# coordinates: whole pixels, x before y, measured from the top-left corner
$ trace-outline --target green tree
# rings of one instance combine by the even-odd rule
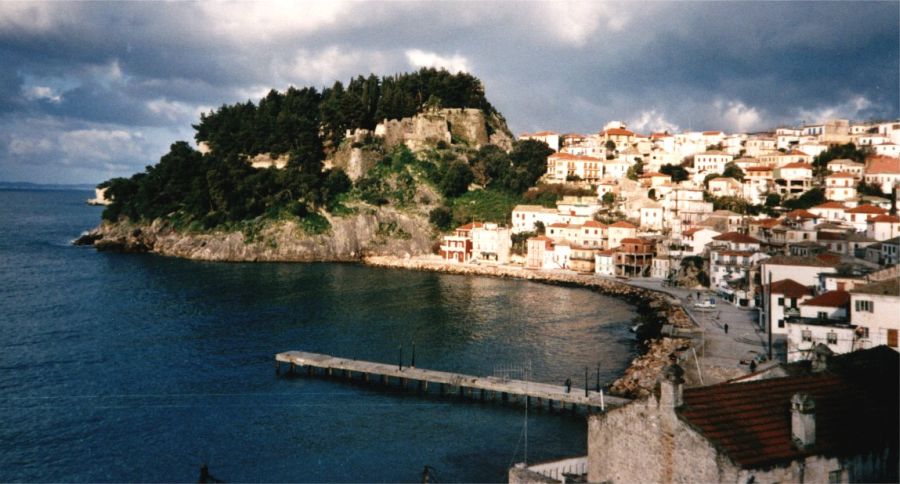
[[[626,174],[626,178],[636,181],[643,173],[643,168],[644,164],[642,160],[638,160],[632,165],[628,169]]]
[[[743,181],[745,176],[744,172],[738,165],[733,162],[728,162],[725,166],[722,176],[725,177],[732,178],[739,181]]]
[[[429,222],[440,231],[445,232],[451,228],[452,224],[452,212],[450,208],[445,206],[440,206],[431,210],[429,214]]]
[[[672,178],[672,181],[676,183],[687,180],[689,178],[689,174],[687,170],[683,167],[679,165],[666,164],[661,167],[660,170],[661,173],[668,175]]]
[[[466,162],[458,161],[454,161],[448,167],[440,183],[439,187],[444,195],[448,197],[456,197],[466,192],[470,183],[475,179],[471,169]]]

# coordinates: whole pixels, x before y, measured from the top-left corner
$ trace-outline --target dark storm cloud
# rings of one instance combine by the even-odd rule
[[[175,138],[186,138],[200,111],[261,96],[270,88],[283,89],[291,84],[323,87],[357,74],[391,74],[430,64],[464,68],[484,80],[489,99],[507,118],[514,132],[538,129],[592,132],[611,119],[625,120],[642,132],[657,128],[753,130],[825,116],[897,118],[900,57],[897,40],[900,14],[895,3],[820,2],[516,3],[403,3],[200,3],[0,2],[0,126],[5,132],[0,145],[0,177],[14,173],[29,178],[29,165],[39,156],[58,156],[64,162],[59,176],[85,181],[116,171],[122,176],[153,162]],[[79,148],[102,160],[98,166],[76,155]],[[14,127],[28,125],[43,129],[41,138]],[[103,150],[125,150],[126,157]],[[27,150],[28,141],[42,149]]]

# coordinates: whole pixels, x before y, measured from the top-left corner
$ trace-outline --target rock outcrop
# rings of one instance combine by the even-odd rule
[[[434,236],[428,223],[421,215],[406,213],[384,207],[377,209],[363,209],[357,214],[344,217],[327,217],[332,227],[326,233],[315,235],[306,234],[298,223],[291,221],[269,222],[251,234],[239,231],[216,231],[205,233],[178,231],[168,222],[157,220],[147,226],[127,223],[104,223],[75,241],[80,245],[93,245],[99,250],[109,250],[125,252],[147,252],[196,260],[237,262],[244,261],[356,261],[365,256],[385,254],[407,256],[429,253],[434,243]]]

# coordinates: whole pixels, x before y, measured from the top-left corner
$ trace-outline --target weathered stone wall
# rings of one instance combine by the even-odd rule
[[[426,111],[411,118],[396,120],[386,120],[376,126],[375,135],[383,140],[385,147],[389,149],[401,143],[415,151],[442,141],[448,144],[455,140],[475,148],[491,143],[495,144],[507,150],[511,148],[512,140],[504,121],[496,115],[488,120],[480,109],[463,109],[455,108]],[[488,122],[492,125],[494,132],[489,136]]]
[[[662,406],[657,398],[651,396],[603,414],[590,416],[588,426],[588,482],[632,483],[637,482],[674,482],[685,483],[708,482],[721,482],[719,468],[722,462],[718,462],[715,450],[704,438],[678,420],[673,409]]]

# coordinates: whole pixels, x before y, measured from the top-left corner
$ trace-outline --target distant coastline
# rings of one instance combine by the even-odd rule
[[[53,191],[89,191],[93,190],[95,186],[92,184],[47,184],[27,182],[16,182],[0,181],[0,190],[30,190]]]

